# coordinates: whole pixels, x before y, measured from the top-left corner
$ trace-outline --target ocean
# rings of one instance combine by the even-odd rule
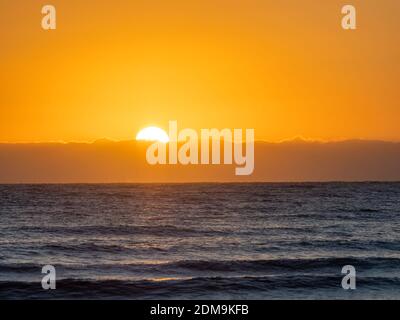
[[[0,185],[0,299],[400,299],[400,183],[255,183],[251,184],[106,184]],[[356,290],[343,290],[341,268],[346,265],[353,265],[356,271]],[[53,265],[56,270],[56,290],[43,290],[41,282],[44,276],[41,272],[44,265]]]

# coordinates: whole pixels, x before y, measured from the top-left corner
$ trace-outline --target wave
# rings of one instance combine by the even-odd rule
[[[184,260],[168,262],[152,263],[108,263],[100,264],[59,264],[54,267],[69,270],[83,270],[94,269],[122,271],[153,272],[177,272],[187,270],[198,272],[263,272],[274,271],[285,272],[296,271],[305,272],[309,271],[335,268],[336,269],[345,265],[353,265],[358,269],[379,268],[382,270],[386,268],[396,268],[400,263],[400,258],[364,257],[360,258],[348,257],[333,257],[329,258],[301,259],[282,259],[260,260]],[[12,264],[0,264],[0,272],[36,272],[41,269],[41,265],[29,263],[18,264],[17,262]]]
[[[49,227],[41,226],[24,226],[18,227],[10,231],[16,231],[20,232],[22,231],[42,233],[47,233],[67,235],[101,235],[110,234],[114,236],[117,235],[133,235],[137,234],[142,235],[150,235],[161,236],[165,235],[178,236],[190,235],[192,238],[193,236],[212,235],[224,234],[226,233],[218,230],[212,230],[196,229],[179,226],[169,225],[157,225],[153,226],[145,225],[123,226],[91,225],[86,226],[53,226]]]
[[[1,243],[3,250],[13,251],[17,243],[20,249],[28,251],[34,250],[43,254],[73,254],[77,257],[84,257],[88,255],[101,253],[115,255],[148,255],[169,254],[176,255],[185,249],[201,251],[200,246],[194,242],[182,244],[176,241],[172,243],[162,242],[147,245],[140,242],[108,241],[99,240],[98,242],[86,240],[81,241],[75,240],[53,241],[49,243],[24,241],[11,243]],[[331,253],[339,250],[348,252],[359,251],[364,252],[385,250],[387,252],[392,252],[396,253],[400,251],[400,242],[393,239],[382,240],[360,239],[353,239],[347,240],[341,238],[341,233],[339,232],[332,232],[332,239],[304,240],[300,239],[286,240],[280,240],[273,243],[264,243],[251,250],[257,250],[258,253],[268,253],[279,252],[290,249],[291,252],[300,252],[305,250],[323,253]],[[224,249],[214,243],[207,248],[215,255]],[[224,244],[225,248],[231,249],[232,245],[228,244]],[[244,244],[239,247],[245,249],[250,248]]]
[[[341,289],[341,277],[306,275],[299,276],[287,275],[286,276],[252,277],[201,277],[186,279],[176,279],[161,281],[151,281],[147,280],[135,281],[109,280],[86,280],[66,279],[57,281],[55,290],[46,291],[42,289],[40,283],[34,282],[0,282],[0,299],[66,299],[172,299],[176,299],[182,296],[189,298],[242,298],[249,295],[260,298],[265,298],[277,291],[282,295],[287,294],[286,298],[295,297],[304,290],[310,292],[314,289],[332,290],[338,293],[345,291]],[[381,290],[400,286],[400,278],[374,277],[357,277],[357,284],[363,291],[367,290],[376,291],[377,287]]]
[[[360,268],[368,268],[380,266],[380,268],[397,266],[400,262],[400,259],[396,258],[379,258],[375,257],[369,258],[349,258],[341,257],[339,258],[334,257],[330,258],[302,259],[286,259],[264,260],[209,260],[211,261],[187,260],[173,262],[162,265],[162,267],[168,267],[172,269],[187,269],[199,271],[214,271],[233,272],[260,271],[264,272],[269,271],[294,271],[292,270],[304,271],[325,268],[335,268],[339,266],[341,267],[348,264],[356,266]]]

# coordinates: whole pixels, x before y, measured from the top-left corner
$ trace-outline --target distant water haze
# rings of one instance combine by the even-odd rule
[[[277,143],[255,142],[255,170],[251,176],[235,176],[234,165],[149,165],[146,161],[146,149],[149,143],[134,141],[124,141],[116,142],[103,139],[92,143],[42,143],[0,144],[0,183],[96,183],[141,182],[259,182],[334,181],[400,181],[400,143],[394,142],[352,140],[337,142],[313,142],[296,140]]]

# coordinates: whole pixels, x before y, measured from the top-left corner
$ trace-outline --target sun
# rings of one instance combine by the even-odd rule
[[[169,142],[169,137],[166,132],[162,129],[158,128],[159,127],[150,126],[140,130],[136,136],[136,140],[152,141],[156,141],[165,143]]]

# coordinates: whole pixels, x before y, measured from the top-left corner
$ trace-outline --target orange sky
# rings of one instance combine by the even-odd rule
[[[343,1],[287,0],[278,1],[258,0],[204,0],[200,1],[130,0],[79,0],[25,1],[1,0],[0,8],[0,142],[91,141],[104,137],[117,140],[133,139],[140,128],[149,125],[156,125],[167,129],[168,120],[177,120],[180,127],[205,128],[254,128],[258,140],[276,141],[297,136],[324,140],[357,138],[391,140],[400,140],[400,59],[399,28],[400,2],[396,0],[377,0],[349,1],[357,7],[358,27],[357,31],[344,31],[340,24]],[[50,3],[57,7],[57,31],[41,30],[41,6]]]

